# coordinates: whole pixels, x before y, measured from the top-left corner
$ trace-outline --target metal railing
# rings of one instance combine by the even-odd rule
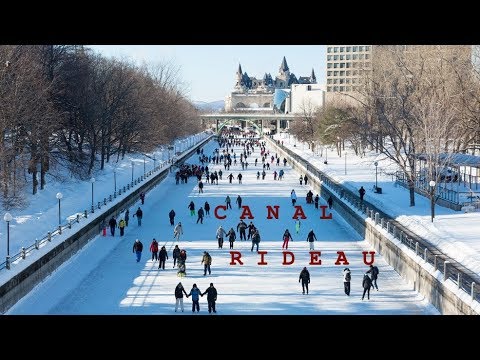
[[[384,229],[396,239],[406,246],[427,263],[432,265],[435,270],[443,274],[443,281],[450,280],[454,282],[458,288],[470,295],[471,299],[480,302],[480,292],[476,288],[477,284],[480,284],[480,276],[452,258],[445,254],[427,240],[414,233],[406,227],[376,207],[365,200],[361,201],[358,195],[343,186],[336,181],[332,179],[307,161],[277,141],[270,139],[276,146],[280,148],[298,163],[304,167],[315,176],[341,199],[351,207],[359,211],[367,216]]]

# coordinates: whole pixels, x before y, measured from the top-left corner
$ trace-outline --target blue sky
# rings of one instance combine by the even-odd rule
[[[162,61],[173,61],[180,69],[180,77],[185,83],[187,96],[194,101],[209,101],[223,100],[232,89],[235,82],[235,73],[240,62],[242,66],[242,70],[251,76],[262,77],[266,71],[276,76],[283,57],[285,56],[291,72],[297,76],[309,76],[313,67],[319,83],[325,83],[325,71],[326,47],[322,45],[177,45],[90,45],[89,47],[107,56],[126,56],[140,63],[144,61],[151,63]]]

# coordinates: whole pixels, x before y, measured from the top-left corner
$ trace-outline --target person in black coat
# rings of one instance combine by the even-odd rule
[[[201,295],[203,298],[203,295],[207,294],[208,311],[210,314],[213,310],[213,312],[216,313],[217,290],[216,289],[213,284],[214,283],[210,283],[210,285]]]
[[[160,249],[158,257],[159,257],[159,265],[158,269],[162,268],[164,271],[165,267],[165,263],[167,258],[168,260],[168,255],[165,246],[161,246],[163,247]]]
[[[210,210],[210,203],[209,205],[208,201],[205,201],[204,207],[205,213],[206,216],[210,216],[209,212]]]
[[[314,199],[314,205],[315,209],[318,209],[319,207],[319,195],[317,194]]]
[[[333,205],[333,200],[332,196],[329,196],[328,200],[327,201],[329,208],[330,209],[332,209]]]
[[[343,272],[344,290],[345,293],[348,297],[350,294],[350,288],[351,276],[351,272],[349,268],[345,268]]]
[[[378,267],[373,265],[370,265],[370,269],[366,272],[369,274],[370,274],[372,284],[372,288],[374,288],[375,287],[378,292],[377,280],[379,272]]]
[[[175,308],[175,312],[177,312],[178,306],[179,305],[180,305],[181,311],[184,312],[183,298],[183,294],[185,294],[188,298],[188,295],[185,290],[181,282],[179,282],[176,287],[174,292],[176,301]]]
[[[301,281],[302,287],[302,294],[305,294],[305,289],[308,296],[309,288],[308,290],[308,285],[310,282],[310,275],[308,269],[305,267],[304,267],[301,272],[299,276],[299,284]]]
[[[197,214],[198,216],[197,221],[196,223],[198,224],[199,220],[201,224],[203,224],[204,212],[203,208],[201,206],[198,210]]]
[[[361,201],[363,202],[364,196],[366,191],[365,190],[362,185],[361,188],[357,191],[359,192],[360,200]]]
[[[174,210],[173,209],[169,212],[169,216],[170,224],[172,227],[174,224],[174,219],[176,214]]]
[[[372,285],[372,283],[368,273],[365,273],[362,282],[362,286],[364,290],[363,292],[362,299],[363,301],[364,299],[365,294],[367,294],[367,299],[369,300],[370,289]]]
[[[112,236],[114,236],[115,232],[115,229],[117,225],[117,222],[114,216],[112,216],[112,217],[109,221],[110,231]]]

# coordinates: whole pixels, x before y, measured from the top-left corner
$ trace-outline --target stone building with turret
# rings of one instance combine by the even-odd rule
[[[225,98],[225,112],[242,111],[273,111],[273,96],[276,89],[289,89],[292,84],[316,84],[316,78],[313,68],[310,76],[302,76],[297,78],[295,74],[291,73],[285,57],[284,56],[277,75],[274,79],[270,73],[265,73],[263,77],[259,78],[247,75],[247,72],[243,72],[240,63],[236,73],[234,90]]]

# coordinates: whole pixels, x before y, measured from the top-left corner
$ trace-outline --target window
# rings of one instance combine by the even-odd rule
[[[334,71],[334,76],[338,76],[338,71]]]
[[[332,71],[327,71],[327,76],[332,76]]]
[[[333,89],[333,91],[338,91],[338,86],[334,86]]]
[[[345,71],[340,71],[340,76],[345,76]]]
[[[339,66],[340,64],[340,68],[344,68],[345,67],[345,63],[340,63]]]
[[[332,63],[327,63],[327,68],[332,68]]]
[[[344,52],[344,47],[340,47],[340,52]]]
[[[327,92],[331,92],[332,91],[332,87],[331,86],[327,86]]]
[[[345,88],[347,92],[351,91],[351,87],[350,86],[346,86]]]
[[[356,54],[355,53],[352,57],[353,60],[357,60],[358,59],[358,55]]]
[[[332,51],[332,47],[328,47],[327,50],[328,53],[331,53]]]
[[[327,84],[331,84],[332,83],[332,79],[327,79]]]
[[[338,55],[334,55],[334,61],[337,61],[339,57]]]
[[[355,69],[352,73],[353,76],[356,76],[358,73]]]
[[[345,55],[344,57],[344,55],[340,55],[340,60],[344,60]]]
[[[358,47],[356,46],[353,47],[353,52],[357,52]]]
[[[364,51],[364,47],[363,46],[359,46],[359,51],[362,52]]]
[[[344,86],[340,86],[340,90],[341,92],[345,91],[345,87]]]
[[[359,54],[359,59],[362,60],[364,59],[364,54]]]
[[[338,79],[334,79],[333,82],[333,84],[338,84]]]
[[[337,53],[338,51],[338,47],[334,47],[334,53]]]
[[[369,54],[365,54],[365,58],[367,61],[370,57],[370,55]]]
[[[338,63],[334,63],[334,68],[338,68],[339,63],[338,65]]]
[[[339,82],[340,84],[344,84],[344,79],[343,78],[339,79],[340,81]]]
[[[370,51],[370,46],[365,46],[365,51]]]
[[[346,84],[350,84],[350,78],[346,78],[345,82]]]
[[[350,76],[351,74],[351,72],[350,71],[346,71],[346,76]]]
[[[332,55],[327,55],[327,61],[331,61],[332,59]]]
[[[346,47],[346,52],[351,52],[351,47]]]
[[[350,68],[351,63],[350,65],[350,63],[346,63],[346,68]]]
[[[349,54],[346,55],[346,60],[351,60],[351,55]]]

